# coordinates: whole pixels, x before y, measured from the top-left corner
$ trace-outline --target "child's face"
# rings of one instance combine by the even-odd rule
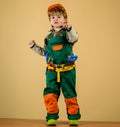
[[[50,17],[50,21],[51,25],[55,28],[62,28],[63,26],[66,22],[66,20],[63,15],[59,13],[56,13]]]

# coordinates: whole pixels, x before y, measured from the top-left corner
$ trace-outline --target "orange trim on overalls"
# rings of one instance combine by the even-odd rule
[[[58,113],[58,111],[59,111],[57,102],[58,96],[54,94],[48,94],[44,96],[44,102],[47,109],[47,112],[50,114]]]
[[[66,107],[67,105],[67,110],[68,114],[73,115],[78,113],[79,107],[77,102],[76,97],[72,98],[68,98],[66,99],[65,97]]]

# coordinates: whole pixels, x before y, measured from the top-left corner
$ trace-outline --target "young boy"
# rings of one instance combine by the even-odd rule
[[[69,120],[69,124],[72,125],[78,125],[78,121],[81,117],[79,108],[76,97],[77,97],[76,90],[75,91],[76,83],[76,77],[75,62],[78,56],[74,56],[73,53],[72,48],[74,44],[78,39],[78,35],[74,30],[72,26],[67,23],[67,13],[64,7],[60,4],[54,4],[48,7],[48,15],[50,23],[52,27],[51,31],[50,32],[45,39],[44,48],[41,47],[36,44],[34,40],[29,42],[30,49],[31,47],[34,51],[43,56],[46,56],[47,69],[46,72],[46,87],[44,90],[44,101],[47,111],[46,122],[47,120],[47,125],[56,125],[56,121],[59,117],[58,99],[59,99],[61,89],[64,96],[66,105],[67,115]]]

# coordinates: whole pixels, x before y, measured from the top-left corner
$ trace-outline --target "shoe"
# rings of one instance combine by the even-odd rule
[[[69,120],[69,125],[72,126],[78,126],[78,120]]]
[[[47,125],[50,126],[56,126],[56,120],[52,119],[50,119],[47,121]]]

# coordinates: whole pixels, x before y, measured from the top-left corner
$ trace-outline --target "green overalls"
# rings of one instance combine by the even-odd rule
[[[67,30],[63,29],[62,30],[58,32],[52,31],[47,37],[45,43],[45,49],[46,51],[49,55],[47,61],[46,81],[46,87],[44,90],[44,100],[47,111],[47,113],[46,120],[53,119],[57,120],[59,118],[58,113],[59,113],[58,102],[57,104],[61,89],[64,96],[67,110],[68,119],[71,120],[76,120],[80,119],[81,116],[79,111],[79,107],[77,102],[76,97],[77,96],[75,88],[76,86],[76,74],[75,65],[74,63],[70,64],[67,65],[68,59],[69,56],[73,54],[72,50],[72,46],[70,42],[66,39],[66,31]],[[58,72],[56,72],[57,69],[63,70],[63,71],[59,72],[60,78],[61,79],[57,80],[58,76]],[[64,72],[64,68],[64,67],[66,68]]]

